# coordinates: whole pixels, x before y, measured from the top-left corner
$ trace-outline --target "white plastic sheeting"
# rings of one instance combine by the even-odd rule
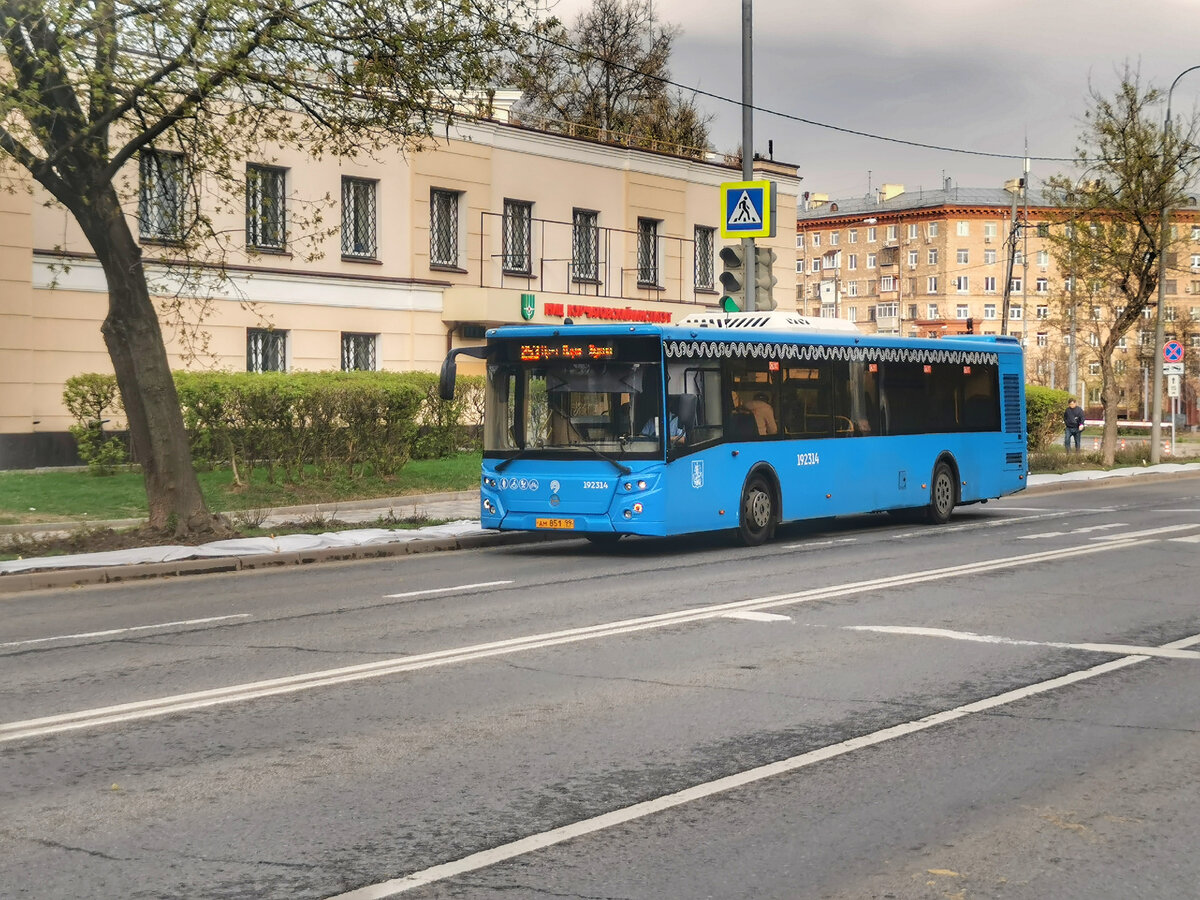
[[[8,561],[0,561],[0,574],[59,568],[102,567],[167,562],[197,558],[257,556],[319,549],[355,547],[406,542],[422,539],[452,537],[476,533],[482,530],[478,521],[460,520],[440,525],[408,530],[372,528],[313,534],[295,534],[267,537],[222,540],[196,546],[169,545]]]

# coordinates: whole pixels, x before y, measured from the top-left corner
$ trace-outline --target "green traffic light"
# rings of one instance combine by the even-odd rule
[[[734,299],[729,296],[723,296],[721,302],[722,310],[726,312],[738,312],[740,309]]]

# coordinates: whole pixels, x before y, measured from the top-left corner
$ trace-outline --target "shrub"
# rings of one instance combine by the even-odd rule
[[[1068,392],[1034,385],[1026,385],[1027,447],[1030,452],[1036,452],[1044,449],[1057,438],[1061,438],[1063,427],[1062,417],[1069,398]]]
[[[115,375],[89,373],[71,377],[67,380],[63,396],[64,404],[76,423],[68,428],[75,440],[79,455],[94,475],[112,474],[119,465],[128,462],[128,449],[122,437],[105,433],[105,423],[120,416],[123,411]]]

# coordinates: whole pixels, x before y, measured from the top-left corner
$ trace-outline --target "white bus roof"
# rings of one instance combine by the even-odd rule
[[[679,326],[689,326],[705,328],[750,329],[765,329],[819,333],[862,333],[855,324],[847,320],[821,317],[815,318],[788,311],[774,310],[758,312],[704,312],[692,313],[675,324]]]

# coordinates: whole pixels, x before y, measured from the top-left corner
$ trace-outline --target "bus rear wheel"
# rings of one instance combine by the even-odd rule
[[[758,546],[770,540],[774,533],[776,514],[774,508],[774,498],[770,486],[762,476],[754,476],[747,482],[742,495],[738,528],[738,537],[745,546]]]
[[[940,462],[935,466],[930,487],[930,503],[927,509],[927,518],[930,523],[939,525],[947,523],[951,517],[956,501],[956,493],[954,476],[950,466],[944,462]]]

